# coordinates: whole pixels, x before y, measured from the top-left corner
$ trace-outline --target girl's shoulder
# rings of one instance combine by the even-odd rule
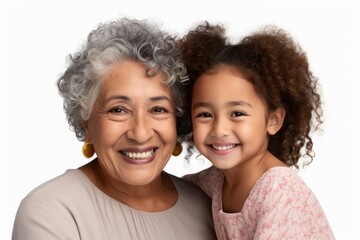
[[[258,180],[257,184],[268,187],[274,187],[277,189],[288,189],[298,190],[299,188],[303,188],[309,190],[305,183],[300,177],[295,169],[288,167],[273,167],[264,173],[262,177]]]
[[[282,181],[285,179],[290,180],[297,181],[301,180],[298,175],[296,170],[294,168],[283,166],[276,166],[278,167],[273,167],[267,170],[259,180],[270,181]]]
[[[276,202],[282,201],[289,202],[296,205],[299,204],[303,204],[308,201],[317,201],[312,191],[300,177],[295,169],[287,167],[273,167],[264,173],[262,177],[258,180],[253,188],[250,193],[248,198],[251,205],[255,205],[270,206]]]
[[[315,195],[305,183],[298,174],[296,170],[288,167],[274,167],[265,172],[252,189],[243,209],[243,214],[250,216],[253,221],[258,223],[258,230],[264,238],[273,239],[286,236],[286,239],[307,239],[311,238],[334,239],[331,228],[324,213],[320,204]]]

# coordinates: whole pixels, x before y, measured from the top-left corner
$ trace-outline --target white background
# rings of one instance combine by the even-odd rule
[[[307,52],[312,70],[320,78],[325,106],[325,121],[322,134],[314,135],[316,157],[313,163],[306,169],[300,171],[300,175],[315,193],[323,207],[337,239],[360,239],[360,143],[359,139],[360,129],[359,55],[359,34],[360,10],[355,1],[286,1],[230,1],[226,0],[216,1],[168,1],[105,0],[94,2],[87,0],[74,0],[50,1],[5,0],[0,3],[0,67],[0,153],[0,185],[1,189],[0,206],[0,240],[10,239],[14,217],[20,201],[28,192],[41,183],[62,173],[69,168],[76,168],[88,161],[81,156],[81,143],[76,140],[74,133],[69,130],[62,108],[62,100],[58,94],[55,83],[61,72],[65,70],[65,56],[77,50],[86,38],[88,33],[100,22],[112,20],[119,16],[124,15],[131,17],[152,19],[163,24],[165,29],[180,36],[200,21],[207,20],[213,23],[221,22],[228,26],[228,32],[235,40],[265,24],[276,24],[291,33]],[[185,167],[182,156],[170,160],[166,170],[178,176],[207,167],[209,163],[192,160],[190,166]]]

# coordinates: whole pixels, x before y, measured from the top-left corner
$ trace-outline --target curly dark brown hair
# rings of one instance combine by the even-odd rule
[[[274,155],[289,166],[294,166],[298,168],[298,162],[303,153],[310,159],[304,164],[310,164],[315,156],[313,149],[313,143],[310,133],[312,129],[316,130],[322,122],[322,104],[319,92],[319,86],[317,77],[315,77],[310,69],[306,54],[299,45],[287,32],[274,26],[267,26],[245,37],[239,42],[235,44],[230,44],[228,39],[225,35],[225,28],[221,25],[214,25],[204,22],[192,30],[178,42],[183,52],[183,57],[190,79],[186,92],[186,109],[181,128],[178,134],[180,140],[188,143],[190,155],[192,152],[193,142],[190,110],[193,84],[199,76],[224,65],[234,67],[249,81],[253,84],[256,92],[263,97],[269,111],[272,111],[279,107],[284,107],[286,114],[282,128],[277,133],[269,138],[268,150]]]

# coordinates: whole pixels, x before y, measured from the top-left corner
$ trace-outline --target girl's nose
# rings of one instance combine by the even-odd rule
[[[210,135],[219,138],[223,138],[229,136],[230,134],[230,129],[229,124],[227,119],[223,118],[218,118],[214,121],[212,129]]]

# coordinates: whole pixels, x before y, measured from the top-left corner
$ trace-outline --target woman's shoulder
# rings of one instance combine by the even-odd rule
[[[223,177],[222,171],[218,169],[213,166],[210,167],[202,170],[196,173],[188,174],[183,176],[182,178],[192,182],[198,183],[199,182],[205,182],[214,181],[215,179]]]
[[[77,204],[85,204],[90,194],[97,193],[91,183],[81,171],[76,169],[69,169],[64,173],[45,182],[35,188],[22,199],[18,209],[18,214],[33,214],[37,212],[47,212],[51,215],[51,212],[58,214],[65,213],[72,209],[79,207]]]
[[[79,209],[81,205],[88,204],[83,202],[84,198],[81,196],[85,193],[81,190],[81,186],[86,181],[81,174],[80,170],[69,170],[64,173],[40,185],[30,192],[21,202],[16,214],[13,231],[14,239],[20,239],[28,233],[31,233],[31,236],[37,236],[37,239],[46,239],[53,233],[57,233],[61,232],[65,236],[76,236],[77,232],[76,228],[74,224],[73,213],[75,209]]]
[[[212,221],[211,212],[211,200],[207,194],[198,186],[193,183],[186,180],[182,178],[176,176],[170,175],[175,186],[178,192],[178,200],[176,205],[178,210],[183,211],[185,210],[182,208],[188,209],[188,206],[191,205],[193,210],[193,214],[197,212],[205,216]]]
[[[201,191],[197,185],[190,181],[182,177],[182,178],[175,176],[170,174],[172,180],[177,189],[180,194],[185,194],[191,196],[197,195],[200,194],[200,195],[204,194],[203,191]]]
[[[193,183],[194,183],[200,187],[208,196],[212,197],[215,189],[221,188],[223,181],[223,175],[222,171],[218,169],[213,166],[196,173],[186,175],[182,177],[184,179]]]
[[[82,187],[84,183],[88,181],[81,171],[77,169],[68,169],[66,172],[51,179],[41,184],[35,188],[29,193],[27,195],[24,199],[30,199],[35,198],[44,199],[48,200],[57,196],[60,197],[67,193],[72,194]]]

